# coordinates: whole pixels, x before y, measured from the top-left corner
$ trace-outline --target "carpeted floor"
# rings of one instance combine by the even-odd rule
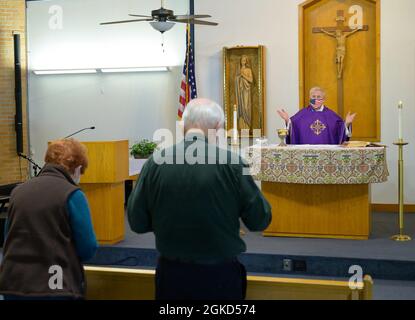
[[[415,240],[410,242],[400,243],[388,239],[398,232],[398,222],[396,214],[384,213],[375,213],[373,216],[373,223],[371,239],[364,241],[327,239],[289,238],[263,237],[261,233],[255,233],[247,232],[243,238],[247,245],[247,253],[268,254],[303,256],[301,255],[314,256],[364,259],[376,259],[400,261],[415,261]],[[126,221],[126,235],[125,240],[112,247],[155,249],[155,244],[154,233],[140,235],[136,234],[131,231]],[[409,235],[415,237],[415,214],[406,214],[406,229]]]

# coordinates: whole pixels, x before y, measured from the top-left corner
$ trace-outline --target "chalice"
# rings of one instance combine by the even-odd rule
[[[288,133],[288,129],[278,129],[277,131],[278,135],[281,140],[281,144],[280,142],[279,146],[287,146],[286,141],[286,136],[287,138],[289,131]]]

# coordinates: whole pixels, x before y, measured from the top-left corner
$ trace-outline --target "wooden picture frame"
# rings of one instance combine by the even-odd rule
[[[253,137],[255,129],[261,129],[261,136],[265,136],[266,111],[265,102],[265,47],[261,45],[257,46],[240,46],[228,48],[228,47],[223,48],[224,96],[225,128],[227,132],[233,128],[234,114],[234,107],[237,106],[238,123],[238,134],[241,138],[241,129],[249,129],[249,137]]]

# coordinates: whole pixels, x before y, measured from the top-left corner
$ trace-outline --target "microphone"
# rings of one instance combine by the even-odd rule
[[[24,154],[20,152],[18,154],[19,157],[23,158],[29,162],[33,165],[33,168],[35,176],[39,175],[38,174],[38,170],[42,170],[42,169],[31,157],[27,156]]]
[[[75,132],[76,133],[73,133],[65,137],[64,139],[67,139],[77,134],[86,130],[94,130],[95,128],[95,126],[91,126],[93,127],[88,127]]]

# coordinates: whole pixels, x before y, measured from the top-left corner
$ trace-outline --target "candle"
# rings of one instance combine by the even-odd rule
[[[403,139],[403,120],[402,116],[403,108],[403,102],[401,101],[399,101],[398,110],[399,128],[399,140],[402,141]]]
[[[237,120],[237,107],[235,104],[234,108],[233,117],[233,138],[234,142],[237,142],[238,138]]]

